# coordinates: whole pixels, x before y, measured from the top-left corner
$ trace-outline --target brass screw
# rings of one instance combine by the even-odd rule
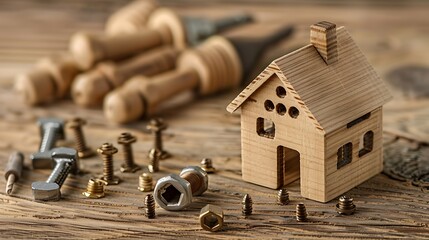
[[[354,213],[356,208],[356,207],[353,202],[353,198],[351,198],[347,196],[342,196],[339,199],[339,201],[336,205],[336,209],[339,214],[350,215]]]
[[[215,232],[220,230],[223,228],[224,220],[224,215],[223,211],[221,207],[209,204],[207,205],[201,209],[199,217],[200,222],[200,226],[205,230]]]
[[[147,125],[147,129],[151,131],[154,137],[154,148],[159,150],[161,152],[161,156],[160,159],[165,159],[169,157],[171,155],[163,149],[162,135],[162,131],[164,131],[167,127],[167,126],[162,119],[157,118],[151,120],[149,125]]]
[[[200,164],[201,164],[201,168],[208,173],[213,173],[217,170],[213,167],[212,160],[209,158],[206,158],[202,159],[202,160]]]
[[[67,122],[67,124],[68,128],[72,130],[74,134],[76,143],[76,149],[78,153],[79,158],[87,158],[92,156],[96,153],[86,145],[86,143],[82,128],[82,126],[86,124],[86,120],[79,118],[75,118]]]
[[[149,172],[154,173],[159,171],[159,161],[161,157],[161,151],[155,148],[150,150],[149,153],[150,164],[148,166]]]
[[[150,219],[156,218],[155,217],[155,202],[152,194],[147,194],[149,195],[146,195],[144,200],[145,208],[146,217]]]
[[[282,205],[286,205],[289,204],[289,194],[286,188],[283,188],[279,190],[277,198],[278,202],[278,204]]]
[[[135,172],[141,169],[141,167],[136,164],[135,165],[134,158],[132,148],[132,144],[136,142],[136,140],[135,136],[134,136],[129,133],[121,133],[121,134],[118,138],[118,144],[122,145],[123,151],[124,162],[121,166],[120,170],[122,171],[120,172]]]
[[[87,188],[85,192],[81,193],[86,197],[88,198],[92,198],[96,199],[101,198],[105,196],[104,189],[105,184],[101,181],[96,179],[90,179],[88,182]]]
[[[149,173],[144,173],[139,176],[139,183],[138,190],[139,190],[143,192],[149,192],[153,190],[153,179],[151,174]]]
[[[242,201],[242,214],[246,216],[251,215],[253,210],[253,206],[252,208],[253,202],[249,194],[245,194]]]
[[[296,220],[299,222],[306,222],[308,220],[307,217],[307,213],[305,205],[302,203],[300,203],[296,205]]]
[[[119,151],[112,144],[108,143],[104,143],[101,147],[97,149],[97,152],[102,155],[103,163],[103,176],[99,179],[102,181],[107,185],[115,185],[119,184],[120,180],[117,176],[114,175],[113,160],[113,154],[117,153]]]

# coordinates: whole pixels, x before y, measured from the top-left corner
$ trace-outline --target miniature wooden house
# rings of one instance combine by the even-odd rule
[[[336,28],[336,24],[321,22],[311,26],[311,44],[275,60],[258,76],[228,105],[227,110],[232,113],[241,107],[242,171],[242,176],[245,181],[275,189],[292,182],[300,178],[301,193],[303,197],[322,202],[326,202],[349,190],[380,172],[383,166],[382,135],[382,107],[391,97],[384,84],[344,27]]]

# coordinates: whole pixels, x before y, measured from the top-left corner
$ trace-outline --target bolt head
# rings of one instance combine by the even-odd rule
[[[167,128],[167,124],[165,124],[163,120],[158,118],[154,119],[152,119],[149,124],[148,126],[147,124],[147,129],[154,132],[165,130]]]
[[[40,118],[38,121],[40,132],[41,136],[43,136],[44,132],[47,127],[52,127],[56,129],[57,131],[57,138],[60,139],[64,139],[65,137],[64,126],[64,122],[62,119],[54,118]]]
[[[50,183],[44,182],[38,181],[40,182],[33,182],[31,188],[32,186],[32,191],[34,199],[40,201],[57,201],[60,199],[61,195],[60,190],[60,186],[56,183]]]
[[[87,158],[91,157],[95,155],[95,151],[91,150],[93,149],[87,148],[83,151],[79,151],[78,154],[79,158]]]
[[[101,145],[97,150],[98,153],[104,155],[112,155],[118,152],[118,149],[111,144],[109,143],[104,143],[103,145],[102,143],[102,147]]]
[[[224,221],[224,216],[222,208],[219,208],[221,207],[209,204],[207,205],[201,209],[199,217],[201,227],[205,230],[214,232],[222,229]]]
[[[108,180],[103,176],[101,176],[98,180],[102,182],[107,186],[108,185],[118,185],[121,181],[122,180],[118,177],[116,176],[112,176],[114,177],[110,180]]]
[[[133,173],[141,169],[141,167],[137,165],[130,166],[124,165],[126,164],[122,164],[120,170],[121,172],[126,173]]]
[[[66,122],[68,123],[66,124],[68,128],[77,128],[82,126],[86,124],[86,120],[77,117],[72,119]]]
[[[190,183],[183,179],[179,176],[175,174],[170,175],[159,179],[155,187],[154,194],[154,198],[158,205],[164,209],[172,211],[181,210],[187,207],[191,204],[192,200],[192,193]]]
[[[135,136],[131,135],[132,134],[125,132],[127,133],[122,133],[118,138],[118,144],[131,144],[135,142],[137,141],[135,140],[137,140]]]
[[[194,195],[198,196],[205,192],[208,188],[208,175],[201,167],[197,166],[189,166],[185,168],[184,168],[179,175],[182,177],[184,174],[189,173],[193,173],[199,175],[202,180],[203,178],[203,183],[200,188],[194,192]]]

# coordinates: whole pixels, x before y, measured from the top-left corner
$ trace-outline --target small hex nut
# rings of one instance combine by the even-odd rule
[[[175,174],[170,175],[159,179],[155,187],[154,192],[154,197],[158,205],[164,209],[172,211],[181,210],[185,208],[191,204],[192,200],[192,193],[190,183],[183,179],[179,176]]]
[[[224,220],[224,216],[222,208],[218,206],[209,204],[203,208],[201,209],[199,218],[201,227],[205,230],[214,232],[217,231],[221,230],[223,227]]]
[[[201,188],[195,191],[194,190],[194,195],[197,196],[198,196],[205,192],[208,188],[208,176],[207,172],[202,169],[201,167],[197,166],[188,166],[183,169],[180,174],[181,177],[187,173],[191,173],[196,174],[203,180],[203,185],[202,183]]]

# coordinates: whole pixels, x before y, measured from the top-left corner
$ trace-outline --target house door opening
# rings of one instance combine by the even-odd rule
[[[300,178],[300,155],[298,151],[282,146],[277,146],[277,159],[278,169],[277,174],[278,172],[277,178],[279,186],[283,186],[288,184]]]

